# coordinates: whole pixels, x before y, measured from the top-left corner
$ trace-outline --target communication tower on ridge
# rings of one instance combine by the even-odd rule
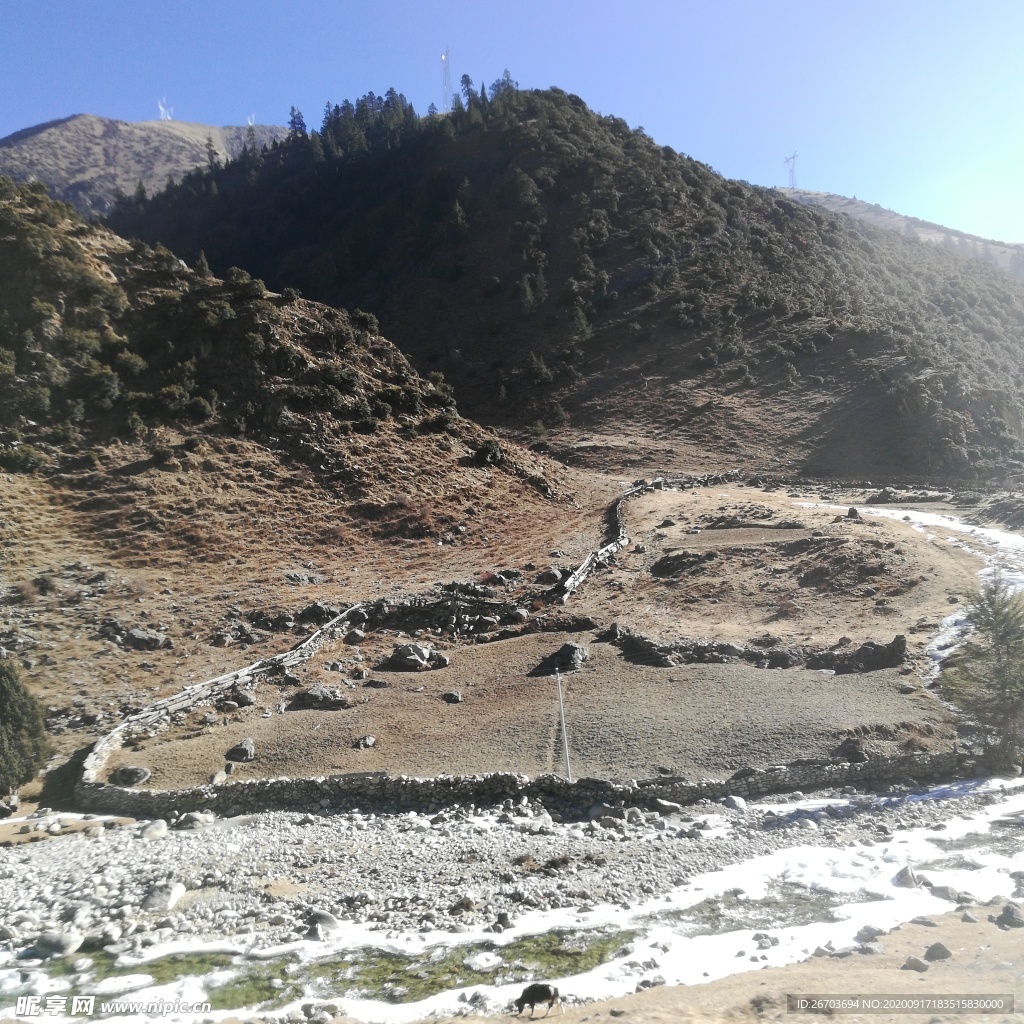
[[[784,159],[784,164],[787,166],[789,178],[789,188],[797,188],[796,180],[795,167],[798,153],[794,152],[791,156]]]
[[[448,114],[452,111],[453,97],[453,88],[450,70],[450,48],[446,48],[445,53],[441,56],[442,72],[442,113]]]

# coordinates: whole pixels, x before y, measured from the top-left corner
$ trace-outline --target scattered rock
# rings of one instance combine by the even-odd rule
[[[365,735],[353,741],[353,747],[356,749],[367,749],[375,747],[377,742],[376,737],[372,735]]]
[[[924,960],[931,962],[948,959],[953,956],[951,952],[942,942],[937,942],[928,947],[924,954]]]
[[[746,811],[747,807],[746,801],[741,797],[732,794],[725,796],[724,805],[728,808],[743,812]]]
[[[934,885],[929,889],[932,895],[950,902],[956,903],[960,902],[960,893],[953,887],[946,885]]]
[[[463,702],[463,697],[461,691],[450,691],[442,694],[442,700],[451,704],[455,704]]]

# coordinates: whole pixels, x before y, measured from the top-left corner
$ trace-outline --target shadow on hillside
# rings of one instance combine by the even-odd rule
[[[93,743],[77,749],[63,764],[48,771],[43,777],[39,802],[39,806],[47,806],[55,810],[73,811],[77,809],[75,795],[75,786],[82,776],[85,758],[93,751]]]

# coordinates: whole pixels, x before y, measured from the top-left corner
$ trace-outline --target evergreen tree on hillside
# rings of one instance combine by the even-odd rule
[[[943,679],[943,693],[970,713],[982,727],[987,758],[995,770],[1013,769],[1024,749],[1024,598],[1015,593],[1006,579],[998,572],[973,595],[967,607],[968,618],[976,630],[977,641],[970,644],[960,665]]]
[[[307,138],[307,129],[305,121],[301,112],[293,105],[290,109],[290,113],[288,125],[289,130],[288,139],[290,143],[305,142]]]
[[[44,763],[48,750],[41,708],[21,682],[14,660],[10,657],[0,658],[0,795],[31,780]]]

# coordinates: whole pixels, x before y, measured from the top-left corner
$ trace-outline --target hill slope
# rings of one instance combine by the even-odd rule
[[[108,231],[84,224],[68,207],[49,200],[40,184],[19,186],[0,177],[0,465],[15,470],[97,461],[93,448],[106,443],[147,443],[154,461],[171,461],[174,454],[158,441],[162,431],[210,437],[254,438],[270,444],[283,460],[305,464],[339,498],[387,500],[394,489],[409,491],[407,461],[419,479],[440,484],[458,471],[458,455],[484,448],[490,461],[516,478],[533,478],[532,490],[551,492],[539,472],[500,458],[499,446],[476,425],[460,418],[443,378],[421,379],[398,351],[377,333],[376,320],[368,314],[327,308],[286,295],[274,295],[244,272],[233,268],[222,282],[201,268],[195,272],[165,249],[124,241]]]
[[[247,127],[217,127],[167,120],[133,123],[82,114],[28,128],[0,139],[0,173],[19,181],[44,181],[55,198],[71,203],[84,216],[98,216],[109,212],[119,192],[133,194],[140,181],[149,194],[165,187],[169,177],[180,178],[196,167],[208,165],[207,139],[211,139],[216,157],[221,162],[238,156],[247,142]],[[253,125],[253,134],[258,146],[267,145],[286,134],[282,127]]]
[[[779,191],[800,203],[821,208],[837,214],[846,214],[855,219],[904,234],[908,238],[942,246],[952,252],[990,264],[1018,280],[1024,280],[1024,244],[1007,243],[986,239],[914,217],[904,215],[857,199],[831,193],[795,188],[780,188]]]
[[[889,473],[971,477],[1019,471],[1022,429],[1024,288],[993,269],[883,230],[801,205],[779,193],[726,179],[559,90],[521,93],[509,86],[449,117],[413,118],[398,94],[367,98],[329,112],[320,130],[253,159],[243,158],[211,176],[198,173],[146,203],[123,202],[110,220],[120,232],[164,242],[188,259],[204,249],[216,268],[237,262],[279,287],[292,285],[319,299],[371,308],[419,369],[442,368],[467,412],[490,422],[597,442],[602,460],[623,432],[656,441],[660,455],[790,463],[810,472],[855,476]]]

